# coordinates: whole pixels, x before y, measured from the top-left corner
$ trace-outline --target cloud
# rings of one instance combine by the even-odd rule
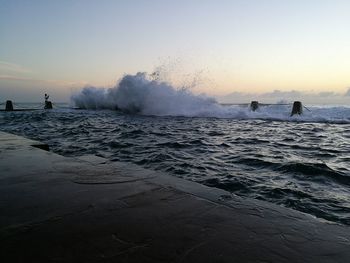
[[[0,80],[6,80],[21,81],[34,81],[34,79],[25,77],[21,77],[10,75],[6,75],[5,73],[4,75],[0,75]]]
[[[262,103],[278,103],[282,101],[287,102],[291,102],[299,100],[307,104],[319,104],[326,105],[331,104],[350,105],[350,87],[345,94],[341,93],[336,93],[332,91],[314,92],[305,92],[293,90],[287,91],[275,90],[270,92],[260,93],[256,93],[234,92],[224,96],[217,97],[217,101],[224,103],[249,103],[250,101],[257,100]]]
[[[18,64],[8,62],[4,61],[0,61],[0,73],[30,73],[33,71],[29,69],[22,66]]]
[[[323,97],[325,97],[336,96],[337,94],[331,91],[325,91],[327,92],[322,92],[318,93],[318,96]]]
[[[266,93],[261,94],[260,96],[265,97],[279,98],[282,97],[297,97],[301,95],[301,92],[293,90],[289,91],[274,90],[274,91]]]
[[[3,74],[5,75],[0,75],[0,82],[1,80],[8,81],[13,81],[24,82],[22,81],[31,82],[44,83],[53,85],[62,86],[79,86],[79,87],[87,85],[87,82],[81,81],[75,82],[77,81],[71,81],[57,80],[37,79],[28,77],[24,77],[11,75],[7,75]]]
[[[0,103],[7,99],[19,102],[37,102],[42,100],[43,94],[48,93],[53,101],[58,102],[68,102],[73,91],[82,85],[81,83],[56,80],[45,80],[29,78],[20,78],[12,76],[8,76],[0,75]]]

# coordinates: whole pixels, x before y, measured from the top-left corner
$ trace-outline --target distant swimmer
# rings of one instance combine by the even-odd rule
[[[47,102],[49,98],[49,95],[45,93],[45,102]]]

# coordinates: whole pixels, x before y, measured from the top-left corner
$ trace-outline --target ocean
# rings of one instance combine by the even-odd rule
[[[87,88],[72,97],[73,104],[54,104],[54,110],[44,110],[17,112],[0,112],[0,130],[48,143],[51,151],[66,156],[96,155],[114,161],[128,162],[213,187],[224,189],[235,195],[262,200],[290,208],[336,223],[350,225],[350,107],[342,106],[308,106],[302,115],[290,116],[291,105],[264,105],[254,112],[248,106],[222,105],[207,97],[194,95],[186,89],[177,90],[166,84],[132,76],[114,88],[106,90]],[[40,107],[41,104],[19,104],[18,107]]]

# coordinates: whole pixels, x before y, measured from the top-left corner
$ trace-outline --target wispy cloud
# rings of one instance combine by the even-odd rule
[[[350,88],[344,93],[337,93],[332,91],[312,92],[306,92],[294,90],[287,91],[275,90],[270,92],[262,93],[256,93],[234,92],[229,94],[225,96],[218,97],[219,102],[232,103],[248,103],[253,100],[257,100],[263,103],[274,103],[283,101],[290,102],[296,100],[300,100],[306,103],[313,104],[350,104]]]
[[[18,64],[8,62],[4,61],[0,61],[0,73],[30,73],[33,71],[29,69],[22,66]]]
[[[276,98],[285,97],[297,97],[302,95],[302,93],[298,91],[294,90],[289,91],[273,90],[275,91],[259,94],[259,96],[264,97]]]
[[[39,79],[27,77],[17,76],[12,75],[0,74],[0,80],[13,81],[17,81],[24,82],[22,81],[33,82],[38,82],[52,85],[59,86],[70,86],[74,87],[77,86],[79,87],[87,85],[89,83],[82,81],[72,81],[45,79]]]
[[[9,62],[0,60],[0,80],[13,81],[17,81],[21,82],[25,81],[30,82],[35,82],[44,84],[48,84],[58,86],[68,86],[70,87],[83,86],[87,85],[87,82],[83,81],[70,81],[62,80],[46,79],[42,79],[33,77],[33,72],[32,70],[22,66],[21,65]]]
[[[7,80],[22,81],[33,81],[35,80],[31,78],[21,77],[11,75],[7,75],[3,74],[5,75],[0,75],[0,80]]]

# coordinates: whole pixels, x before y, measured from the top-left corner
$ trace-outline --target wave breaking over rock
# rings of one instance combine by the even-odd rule
[[[350,123],[350,107],[309,107],[301,116],[290,116],[291,106],[287,105],[272,105],[261,107],[253,113],[248,106],[227,105],[223,105],[219,103],[213,98],[203,95],[197,95],[192,93],[190,89],[185,87],[177,88],[166,82],[156,79],[152,79],[153,75],[149,75],[146,73],[140,72],[134,75],[125,75],[113,88],[107,88],[85,87],[79,93],[72,95],[71,99],[74,105],[79,108],[86,109],[101,109],[120,110],[126,113],[135,114],[160,116],[208,117],[242,119],[260,119],[286,121],[317,122],[342,123]]]
[[[126,75],[121,80],[114,88],[104,89],[93,87],[86,87],[78,94],[72,96],[72,100],[77,107],[87,109],[118,109],[124,112],[131,113],[136,113],[146,115],[157,115],[161,116],[168,115],[196,116],[200,115],[205,116],[209,114],[208,109],[212,110],[220,106],[214,99],[204,96],[195,95],[187,88],[176,89],[168,83],[150,79],[146,73],[139,72],[135,75]]]

